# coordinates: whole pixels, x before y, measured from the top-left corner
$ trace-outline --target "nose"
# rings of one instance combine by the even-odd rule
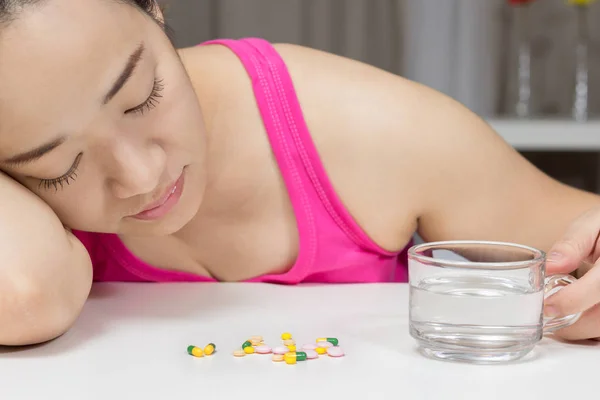
[[[114,152],[114,162],[111,168],[112,172],[110,181],[111,189],[116,197],[120,199],[125,199],[139,195],[149,193],[156,189],[159,184],[166,165],[166,156],[162,148],[158,145],[142,146],[136,145],[132,143],[120,142]]]

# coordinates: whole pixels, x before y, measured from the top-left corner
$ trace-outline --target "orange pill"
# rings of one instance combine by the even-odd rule
[[[285,358],[283,354],[273,354],[272,359],[273,362],[280,362],[284,361],[284,357]]]
[[[236,357],[242,357],[246,356],[246,354],[243,349],[238,349],[234,351],[233,354]]]
[[[296,343],[293,339],[283,340],[283,345],[286,346],[295,345]]]

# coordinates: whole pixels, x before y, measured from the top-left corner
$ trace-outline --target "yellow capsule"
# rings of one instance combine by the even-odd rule
[[[236,357],[244,357],[246,354],[244,350],[242,349],[238,349],[234,351],[233,354]]]
[[[203,351],[201,348],[194,346],[188,346],[188,350],[187,348],[188,354],[189,354],[195,357],[203,357],[204,355]]]
[[[208,356],[213,354],[215,352],[216,348],[216,347],[213,343],[209,343],[204,349],[204,354]]]
[[[281,335],[282,340],[290,340],[292,337],[291,333],[287,332]]]
[[[254,347],[250,346],[248,346],[243,349],[246,354],[253,354],[255,351]]]
[[[296,344],[294,340],[290,339],[286,340],[284,340],[283,343],[284,346],[294,345]]]
[[[320,347],[315,348],[317,349],[313,349],[320,355],[326,354],[327,350],[326,348]]]
[[[295,352],[297,350],[295,345],[289,345],[287,346],[286,346],[290,351],[291,352]]]
[[[284,359],[286,363],[286,364],[290,365],[298,363],[297,362],[296,356],[295,352],[289,352],[284,355]]]
[[[298,360],[299,361],[304,361],[308,358],[305,352],[289,352],[284,355],[284,359],[287,364],[296,364]]]

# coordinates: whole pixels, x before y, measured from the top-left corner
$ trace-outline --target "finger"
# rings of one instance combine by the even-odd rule
[[[598,239],[600,224],[600,212],[597,210],[592,210],[585,213],[574,221],[567,230],[563,237],[554,244],[548,253],[546,268],[548,274],[567,273],[574,271],[586,259],[594,252]]]
[[[554,333],[556,336],[566,340],[575,341],[573,340],[595,339],[600,338],[600,305],[597,305],[586,311],[576,323],[566,328],[559,330]]]
[[[580,279],[573,283],[564,287],[560,290],[545,300],[544,312],[546,316],[552,317],[559,316],[565,316],[585,311],[600,302],[600,267],[596,266]]]

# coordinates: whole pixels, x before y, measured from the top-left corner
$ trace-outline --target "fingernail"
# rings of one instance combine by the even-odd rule
[[[549,306],[544,306],[544,315],[548,317],[553,318],[559,316],[559,312],[557,308],[551,305],[547,305]]]
[[[547,261],[552,262],[557,262],[561,260],[564,257],[563,254],[554,251],[554,252],[549,253]]]

